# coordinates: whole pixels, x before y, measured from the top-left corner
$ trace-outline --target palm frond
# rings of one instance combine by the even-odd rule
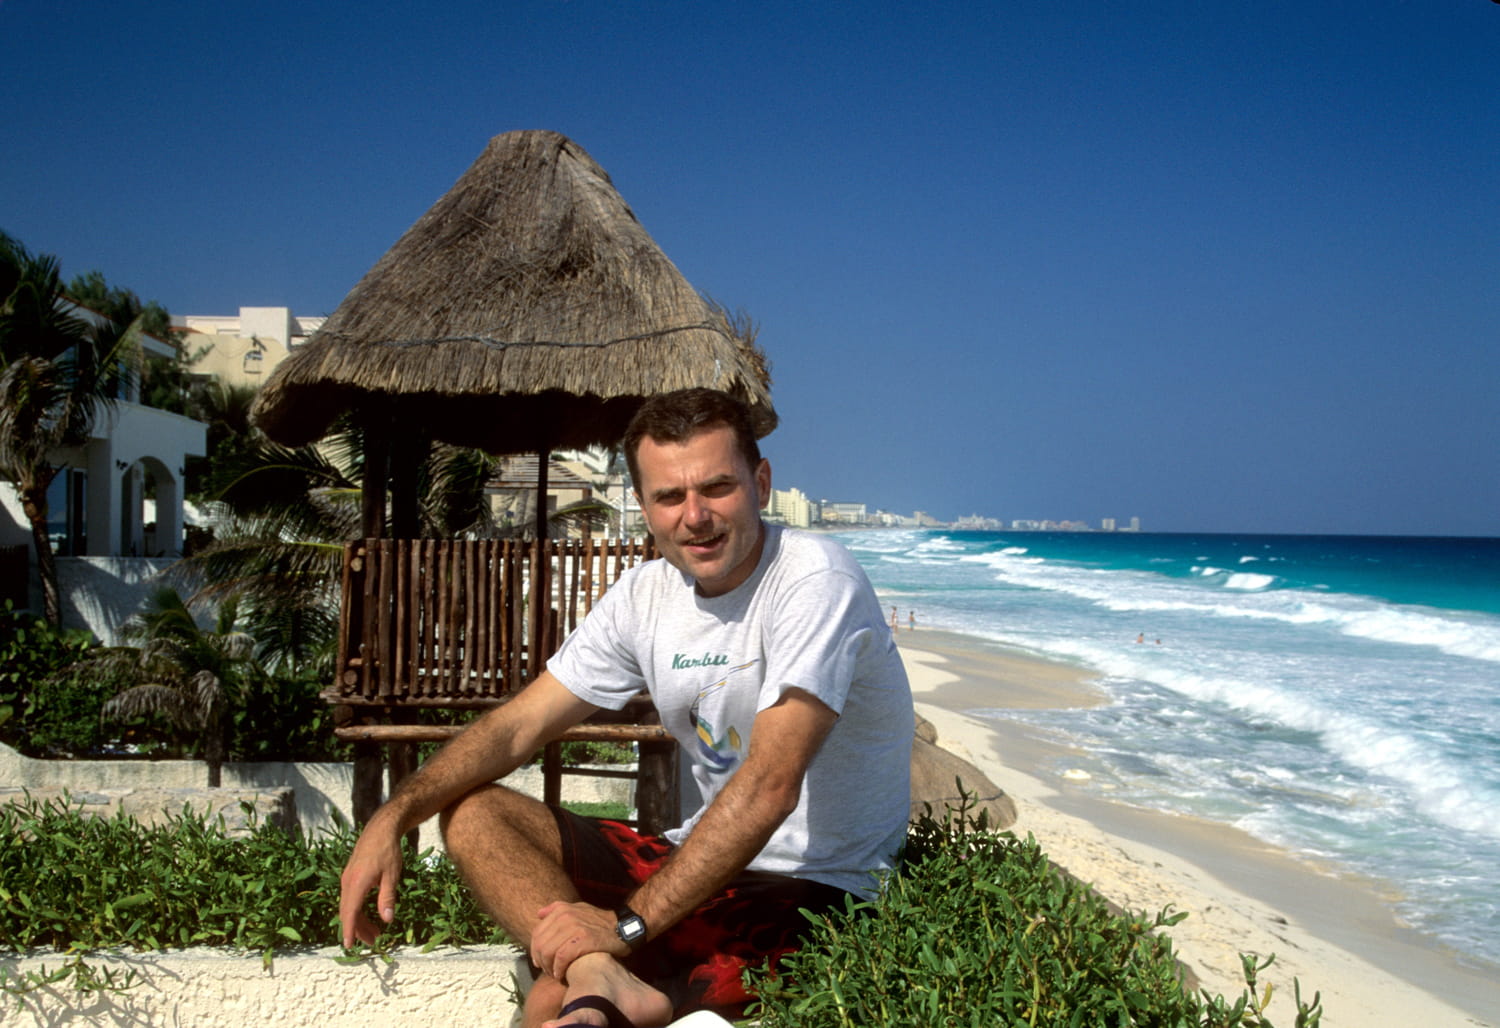
[[[218,644],[221,648],[225,658],[233,663],[250,659],[254,653],[255,640],[251,635],[245,632],[231,632],[218,634]]]
[[[104,704],[100,715],[107,720],[131,720],[142,717],[157,715],[164,717],[180,730],[189,731],[200,730],[205,724],[203,709],[194,693],[158,683],[143,683],[125,689]]]
[[[226,696],[223,683],[219,677],[210,670],[205,669],[197,672],[191,680],[191,693],[204,725],[210,725],[216,722],[222,714],[226,703]]]

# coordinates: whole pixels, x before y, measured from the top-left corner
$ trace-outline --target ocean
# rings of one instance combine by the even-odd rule
[[[923,626],[963,633],[987,645],[1017,649],[1093,671],[1111,702],[1089,710],[973,712],[1034,724],[1081,748],[1065,767],[1035,769],[1054,776],[1071,767],[1089,772],[1091,786],[1114,800],[1228,823],[1284,849],[1390,884],[1400,920],[1468,956],[1500,965],[1500,539],[1150,534],[965,532],[925,530],[838,533],[906,630],[909,611]]]

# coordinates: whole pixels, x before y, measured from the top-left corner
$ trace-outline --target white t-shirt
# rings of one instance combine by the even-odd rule
[[[677,740],[705,803],[667,837],[680,844],[747,754],[754,718],[793,687],[807,691],[840,715],[808,770],[799,804],[752,862],[748,869],[803,877],[869,896],[877,885],[872,873],[889,869],[905,837],[910,801],[909,770],[914,721],[909,683],[879,603],[863,571],[840,545],[821,536],[767,525],[763,554],[752,576],[728,594],[708,599],[697,594],[693,579],[659,559],[625,572],[549,662],[549,669],[574,695],[604,708],[618,709],[643,688],[648,689],[668,730]]]

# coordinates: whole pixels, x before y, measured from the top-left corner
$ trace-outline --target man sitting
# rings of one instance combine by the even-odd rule
[[[905,839],[914,708],[906,676],[873,589],[848,552],[824,537],[764,524],[760,515],[772,484],[745,406],[722,392],[686,390],[648,399],[628,428],[624,447],[641,509],[663,558],[624,573],[550,661],[547,670],[508,703],[482,716],[404,782],[365,827],[343,873],[340,911],[345,945],[374,941],[380,929],[362,910],[372,890],[383,922],[394,918],[402,834],[440,812],[446,849],[484,908],[527,953],[540,972],[525,1004],[525,1025],[616,1024],[659,1025],[696,1008],[736,1015],[747,1000],[740,971],[792,950],[808,923],[798,910],[841,909],[848,894],[871,897]],[[643,837],[619,823],[587,820],[495,784],[547,743],[600,708],[617,709],[647,688],[704,801],[697,811],[663,837]]]

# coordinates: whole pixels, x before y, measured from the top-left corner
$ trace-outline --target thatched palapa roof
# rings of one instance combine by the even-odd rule
[[[254,419],[270,437],[291,446],[322,438],[339,413],[389,399],[398,421],[445,441],[503,454],[615,442],[645,396],[694,385],[731,391],[753,405],[761,435],[775,427],[766,362],[750,336],[694,290],[636,220],[602,168],[577,145],[555,132],[523,131],[497,136],[462,177],[368,272],[310,341],[279,364],[255,401]]]

